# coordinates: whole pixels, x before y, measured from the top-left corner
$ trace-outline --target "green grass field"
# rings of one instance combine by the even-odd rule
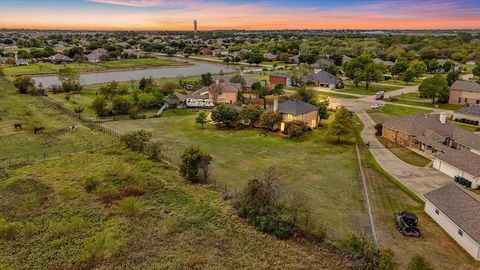
[[[385,146],[396,156],[403,161],[411,165],[420,167],[424,167],[431,162],[431,160],[405,147],[393,143],[387,139],[382,137],[377,137],[378,140]]]
[[[167,66],[175,66],[186,65],[186,63],[172,60],[147,58],[148,59],[126,59],[105,61],[99,64],[85,63],[76,63],[61,65],[63,64],[58,65],[50,63],[35,63],[25,66],[19,66],[1,65],[4,71],[7,76],[32,75],[52,74],[57,73],[60,68],[69,67],[79,72],[87,72],[102,71],[120,69],[136,69]]]
[[[373,95],[377,92],[379,91],[383,91],[387,92],[401,89],[403,87],[397,86],[389,86],[376,84],[372,84],[370,85],[368,90],[365,89],[365,87],[364,83],[361,83],[356,86],[355,85],[348,82],[344,84],[346,85],[343,89],[339,89],[336,91],[340,92],[351,93],[355,94],[368,95]]]
[[[143,129],[151,131],[154,138],[165,143],[167,156],[171,159],[174,164],[178,164],[180,154],[187,146],[198,145],[213,155],[214,165],[212,172],[212,180],[227,187],[231,191],[244,187],[245,183],[269,167],[273,166],[280,169],[282,183],[291,194],[298,193],[307,199],[318,223],[326,225],[332,232],[341,234],[352,230],[351,225],[353,215],[361,215],[363,206],[361,193],[359,187],[354,149],[352,142],[345,145],[331,145],[325,138],[326,128],[320,128],[308,134],[297,141],[275,135],[265,137],[261,136],[257,130],[221,130],[209,125],[203,130],[194,121],[196,115],[181,115],[174,117],[163,117],[152,119],[129,121],[117,121],[105,123],[105,125],[121,132]]]
[[[434,108],[448,110],[456,110],[460,109],[464,107],[464,105],[452,104],[438,103],[434,104],[432,103],[432,99],[426,98],[421,98],[418,93],[407,93],[409,94],[405,94],[397,96],[398,100],[392,102],[403,104],[419,106],[431,108]]]
[[[0,167],[6,165],[11,162],[15,163],[20,162],[30,162],[36,160],[58,156],[64,156],[71,153],[108,146],[114,142],[111,137],[107,136],[102,133],[91,130],[81,125],[75,120],[65,115],[60,113],[39,97],[35,97],[17,94],[15,89],[4,79],[0,79],[0,131],[0,145],[2,145],[2,150],[0,154]],[[45,131],[40,134],[34,134],[33,129],[37,127],[44,127]],[[76,132],[69,132],[67,128],[71,125],[75,125],[79,127]],[[14,129],[14,123],[22,124],[22,129]]]
[[[430,113],[433,111],[426,109],[411,108],[409,107],[398,106],[387,104],[385,104],[382,108],[373,110],[373,109],[369,110],[368,112],[371,118],[377,123],[383,123],[383,121],[387,118],[391,116],[397,116],[408,115],[418,113]]]

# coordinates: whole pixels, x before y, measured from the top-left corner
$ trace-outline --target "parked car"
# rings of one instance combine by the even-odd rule
[[[376,100],[380,100],[384,99],[385,93],[384,91],[380,91],[376,93],[376,97],[375,98]]]
[[[374,103],[371,105],[371,109],[378,109],[382,107],[383,105],[379,103]]]

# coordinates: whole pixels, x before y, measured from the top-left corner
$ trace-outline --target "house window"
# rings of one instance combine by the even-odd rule
[[[461,102],[461,98],[459,96],[458,101],[459,105]]]
[[[480,104],[480,100],[476,100],[476,104]]]
[[[287,118],[288,120],[292,120],[293,119],[293,115],[289,114],[288,113]]]
[[[464,98],[464,103],[467,103],[468,101],[468,99],[466,98]]]
[[[458,233],[460,236],[463,236],[463,231],[460,229],[459,228]]]
[[[435,212],[438,216],[439,214],[439,210],[437,209],[436,208]]]

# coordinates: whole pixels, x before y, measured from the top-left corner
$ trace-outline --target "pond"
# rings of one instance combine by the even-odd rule
[[[143,77],[164,78],[171,78],[197,76],[206,73],[218,74],[222,72],[227,73],[235,72],[239,70],[237,67],[225,65],[220,63],[214,63],[198,60],[179,58],[174,58],[176,60],[186,60],[190,65],[153,68],[132,70],[112,71],[102,72],[82,73],[79,78],[80,84],[85,85],[104,83],[114,81],[124,81],[139,80]],[[42,83],[46,87],[60,84],[56,75],[51,75],[47,76],[40,76],[32,77],[36,84]],[[167,58],[171,60],[172,58]]]

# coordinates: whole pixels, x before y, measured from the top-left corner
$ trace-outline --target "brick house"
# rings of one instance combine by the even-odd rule
[[[218,79],[208,87],[208,95],[210,99],[214,101],[215,104],[233,104],[237,103],[237,96],[239,92],[241,92],[241,84],[235,84],[223,79]]]
[[[400,145],[411,148],[415,148],[425,152],[433,154],[441,152],[446,152],[453,149],[462,150],[468,150],[480,155],[480,137],[472,133],[458,127],[448,119],[444,113],[440,114],[430,114],[420,113],[414,115],[391,117],[384,121],[383,126],[382,137]]]
[[[285,127],[285,123],[295,120],[300,120],[307,124],[310,128],[314,128],[318,126],[319,120],[319,108],[313,105],[300,100],[290,100],[282,103],[278,103],[278,100],[275,100],[273,110],[280,113],[282,115],[282,119],[280,125],[280,130],[284,131]]]
[[[463,104],[465,105],[480,104],[480,84],[474,81],[457,80],[451,87],[449,100],[449,104]]]
[[[273,74],[269,76],[269,82],[272,86],[273,85],[279,84],[285,86],[290,86],[291,84],[291,78],[289,75],[285,74]]]

